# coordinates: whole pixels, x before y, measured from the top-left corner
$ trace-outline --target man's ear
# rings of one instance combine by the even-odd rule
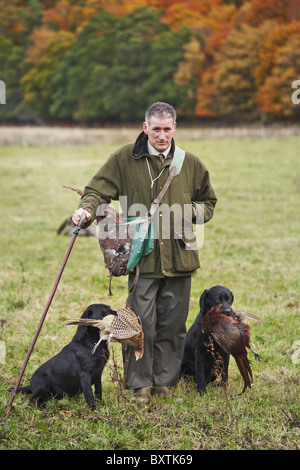
[[[143,130],[146,135],[148,135],[148,128],[146,122],[144,122],[143,125]]]

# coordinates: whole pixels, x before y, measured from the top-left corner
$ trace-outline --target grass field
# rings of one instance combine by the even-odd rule
[[[299,313],[300,307],[299,293],[300,173],[299,159],[300,137],[283,138],[176,142],[200,156],[210,171],[212,183],[219,199],[213,220],[205,228],[205,242],[200,254],[202,267],[193,278],[188,328],[198,313],[198,301],[202,290],[218,283],[228,286],[235,294],[234,309],[259,315],[261,322],[249,321],[253,346],[265,359],[261,362],[253,362],[254,386],[243,395],[238,395],[242,387],[241,378],[234,361],[230,361],[229,382],[226,392],[216,383],[209,386],[207,395],[200,397],[193,382],[182,379],[169,399],[152,398],[149,405],[140,407],[130,402],[131,393],[122,388],[120,344],[113,345],[111,358],[104,372],[103,393],[105,404],[92,411],[88,408],[82,395],[69,399],[51,401],[44,412],[34,408],[27,396],[17,395],[8,418],[3,418],[9,399],[9,388],[14,386],[69,243],[69,237],[56,235],[56,231],[61,222],[72,214],[78,203],[78,195],[63,189],[62,185],[82,187],[119,144],[107,144],[99,146],[29,147],[0,147],[1,221],[0,248],[1,252],[0,307],[2,354],[0,358],[0,450],[97,450],[219,450],[299,450],[299,373],[300,351]],[[113,297],[107,297],[108,280],[96,237],[78,237],[22,380],[25,385],[37,367],[60,350],[73,336],[76,327],[63,327],[65,321],[80,315],[89,303],[107,303],[114,308],[125,305],[127,278],[113,279]]]

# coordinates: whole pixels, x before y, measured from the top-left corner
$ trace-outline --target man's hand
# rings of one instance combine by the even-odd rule
[[[83,214],[87,214],[86,215],[85,223],[86,222],[91,219],[91,214],[87,211],[81,208],[80,208],[76,210],[72,218],[73,223],[77,226],[78,225],[79,225],[81,218]]]

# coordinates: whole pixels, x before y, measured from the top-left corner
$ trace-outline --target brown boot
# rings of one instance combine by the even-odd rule
[[[166,398],[170,396],[172,394],[167,386],[162,386],[154,385],[151,392],[153,395],[157,395],[161,397]]]
[[[140,404],[148,404],[150,399],[151,388],[149,385],[148,387],[144,387],[137,389],[134,390],[134,394],[132,398],[132,401],[137,403]]]

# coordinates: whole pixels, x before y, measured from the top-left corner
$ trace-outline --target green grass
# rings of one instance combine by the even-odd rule
[[[247,450],[256,449],[293,450],[299,448],[299,367],[295,342],[300,339],[299,324],[299,199],[300,193],[299,138],[271,138],[266,140],[257,139],[177,142],[198,155],[209,168],[213,185],[219,199],[213,220],[205,228],[205,244],[200,251],[201,269],[193,278],[188,328],[198,313],[198,301],[202,290],[218,283],[230,287],[235,296],[234,309],[257,314],[261,319],[260,323],[249,321],[253,346],[264,358],[263,362],[253,362],[254,386],[240,397],[242,382],[233,359],[230,364],[228,387],[226,393],[216,384],[211,384],[205,397],[199,397],[194,382],[182,379],[169,399],[152,398],[149,405],[140,407],[130,402],[131,393],[122,388],[120,344],[112,347],[113,354],[104,372],[103,389],[105,404],[93,412],[88,408],[82,394],[74,398],[50,402],[44,413],[31,405],[29,397],[17,394],[8,418],[3,418],[10,395],[8,389],[14,386],[69,243],[68,237],[57,236],[56,231],[61,222],[74,212],[79,196],[62,188],[63,185],[83,187],[117,145],[104,145],[97,147],[0,147],[1,215],[0,254],[0,319],[6,320],[0,333],[0,340],[6,345],[6,362],[0,365],[0,450],[28,449],[53,450],[85,449],[128,450],[193,450],[200,449]],[[75,327],[63,327],[64,322],[81,314],[88,304],[95,302],[107,303],[115,308],[124,305],[127,292],[127,279],[113,279],[113,297],[108,298],[108,281],[97,239],[78,237],[21,383],[25,385],[37,367],[60,350],[73,336]]]

